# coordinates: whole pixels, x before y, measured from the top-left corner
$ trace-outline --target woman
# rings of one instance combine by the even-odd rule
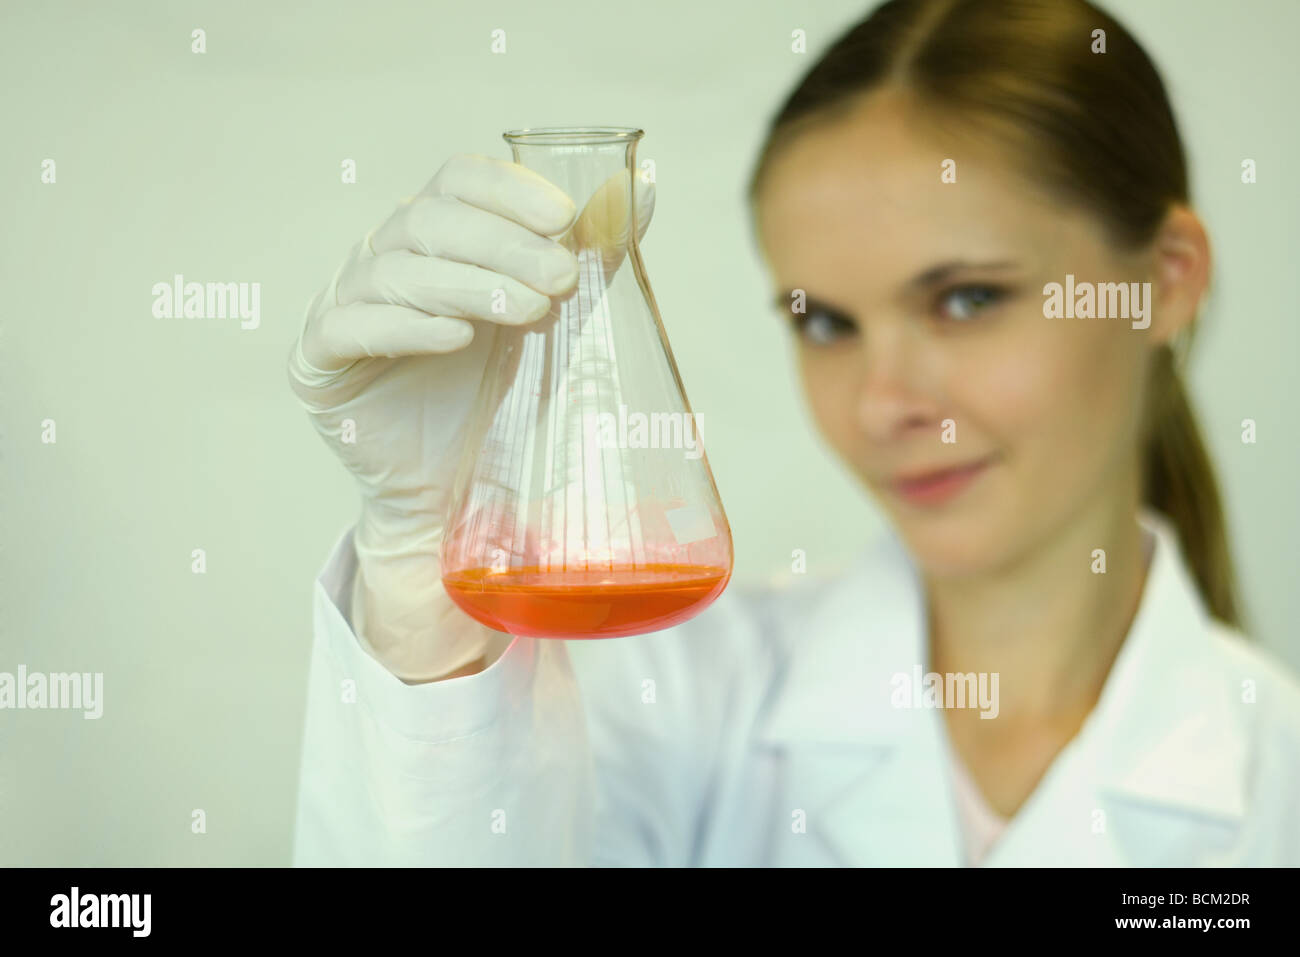
[[[441,593],[436,556],[450,473],[488,342],[464,320],[532,321],[575,281],[574,263],[549,239],[574,219],[573,203],[526,169],[480,157],[457,157],[357,249],[310,312],[289,368],[295,389],[362,486],[363,510],[321,576],[296,848],[298,863],[1010,864],[1193,865],[1300,864],[1300,689],[1269,657],[1243,640],[1215,481],[1175,367],[1210,274],[1207,235],[1189,205],[1183,152],[1161,81],[1144,53],[1116,21],[1080,0],[893,0],[843,36],[800,83],[775,120],[751,182],[755,225],[781,301],[790,312],[808,400],[823,436],[879,501],[897,535],[831,583],[785,592],[747,593],[734,587],[698,619],[648,638],[568,644],[502,637],[472,622]],[[1050,319],[1054,288],[1096,292],[1089,309]],[[503,320],[485,306],[489,289],[507,288],[512,314]],[[398,440],[419,408],[422,441]],[[348,419],[365,441],[341,441]]]

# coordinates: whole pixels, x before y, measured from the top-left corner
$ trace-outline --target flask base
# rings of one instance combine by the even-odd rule
[[[449,596],[465,612],[488,627],[514,635],[541,638],[572,639],[613,638],[662,630],[690,619],[710,605],[726,587],[731,569],[708,566],[676,564],[650,564],[638,566],[568,569],[512,568],[502,572],[483,567],[444,574],[442,581]]]

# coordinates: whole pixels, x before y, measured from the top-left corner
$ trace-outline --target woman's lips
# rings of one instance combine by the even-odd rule
[[[927,505],[941,503],[954,497],[971,484],[993,462],[991,457],[963,466],[911,474],[894,479],[890,485],[900,497],[912,503]]]

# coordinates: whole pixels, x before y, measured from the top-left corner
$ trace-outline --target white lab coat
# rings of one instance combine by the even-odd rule
[[[362,650],[345,617],[355,563],[349,531],[340,540],[315,586],[315,630],[294,849],[295,864],[756,865],[961,865],[963,850],[940,711],[893,707],[891,678],[926,663],[922,606],[914,570],[896,540],[886,539],[830,582],[757,592],[733,586],[697,619],[653,635],[590,642],[519,639],[478,676],[407,686]],[[1156,542],[1140,610],[1092,714],[1055,761],[982,863],[999,865],[1300,865],[1300,686],[1267,654],[1206,617],[1167,524],[1148,512],[1142,522]]]

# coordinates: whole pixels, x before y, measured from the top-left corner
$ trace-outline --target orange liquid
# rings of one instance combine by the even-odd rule
[[[455,603],[472,617],[493,629],[516,635],[544,638],[609,638],[657,631],[687,620],[711,604],[725,588],[731,570],[709,566],[673,564],[649,564],[644,566],[540,571],[537,567],[512,569],[500,573],[482,567],[446,574],[441,581]]]

